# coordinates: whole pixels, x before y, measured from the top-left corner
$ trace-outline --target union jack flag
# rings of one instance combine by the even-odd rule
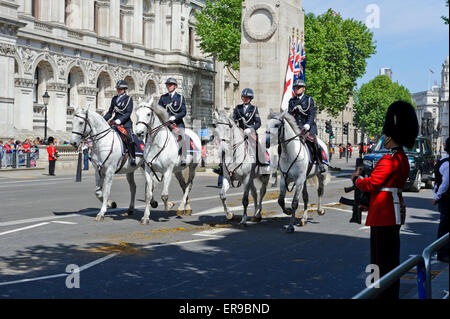
[[[305,77],[306,61],[306,54],[304,44],[303,42],[302,49],[300,59],[300,68],[299,66],[300,72],[300,78],[305,81]]]

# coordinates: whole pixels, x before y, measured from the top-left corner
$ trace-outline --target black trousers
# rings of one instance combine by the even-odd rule
[[[370,238],[371,256],[371,264],[375,264],[378,265],[380,272],[380,278],[382,277],[400,264],[400,225],[396,225],[392,226],[371,226]],[[399,294],[400,282],[399,280],[393,284],[393,285],[378,296],[377,299],[399,299]]]
[[[443,197],[438,203],[438,207],[440,214],[440,222],[438,228],[438,238],[442,237],[443,236],[447,233],[449,232],[448,215],[449,210],[450,198],[448,197]],[[449,255],[449,244],[445,244],[438,252],[438,257],[448,257]]]
[[[56,160],[49,160],[49,175],[54,175],[55,169]]]
[[[132,135],[133,133],[132,127],[123,127],[126,129],[127,133],[128,144],[129,152],[130,156],[134,159],[135,159],[135,146],[134,144]]]

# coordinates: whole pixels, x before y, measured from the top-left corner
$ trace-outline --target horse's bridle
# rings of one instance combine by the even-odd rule
[[[245,142],[245,146],[244,155],[243,161],[238,165],[231,171],[225,161],[225,152],[226,151],[222,150],[222,160],[224,167],[228,173],[228,174],[230,178],[232,187],[237,188],[235,187],[239,187],[241,183],[239,181],[237,186],[234,185],[233,177],[235,174],[236,170],[237,170],[242,166],[245,161],[247,153],[248,143],[247,141],[248,137],[244,135],[244,138],[242,142],[232,145],[233,154],[233,158],[234,157],[237,147],[241,145],[241,144]],[[226,125],[230,128],[234,127],[230,121],[228,123],[224,122],[217,122],[213,125],[221,124],[219,125]],[[223,142],[227,142],[227,140],[223,138],[221,138],[222,143]]]
[[[82,139],[87,139],[89,136],[93,141],[93,142],[97,141],[101,139],[107,135],[111,130],[111,127],[94,135],[90,134],[92,133],[92,127],[89,120],[88,119],[88,111],[86,111],[86,117],[85,117],[75,114],[72,116],[80,118],[84,120],[84,126],[83,131],[82,133],[74,131],[72,131],[72,135],[73,134],[79,135]],[[88,124],[90,129],[90,133],[87,134],[86,131]],[[102,134],[105,133],[104,135],[99,138],[96,138],[100,135]]]

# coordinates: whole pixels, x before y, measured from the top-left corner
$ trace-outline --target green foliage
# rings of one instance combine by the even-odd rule
[[[330,9],[325,13],[316,17],[312,12],[305,15],[305,38],[306,60],[306,78],[308,94],[314,97],[318,105],[319,111],[325,110],[332,115],[335,116],[345,108],[356,84],[356,80],[364,74],[367,65],[366,60],[375,53],[376,46],[373,40],[373,34],[362,22],[351,19],[345,20]]]
[[[443,23],[448,25],[449,23],[449,18],[444,16],[441,16],[441,19],[445,22]],[[449,0],[447,0],[446,7],[449,7]]]
[[[381,134],[386,112],[389,105],[398,100],[406,101],[413,104],[409,90],[403,86],[392,82],[388,75],[380,75],[367,83],[362,85],[360,89],[354,91],[354,126],[361,127],[365,126],[365,131],[374,136],[378,134]]]
[[[235,70],[239,70],[241,30],[241,13],[243,0],[217,0],[213,1],[207,0],[204,8],[194,16],[197,20],[196,27],[196,32],[200,42],[200,48],[205,53],[217,57],[218,61],[225,62],[226,66],[231,67]]]

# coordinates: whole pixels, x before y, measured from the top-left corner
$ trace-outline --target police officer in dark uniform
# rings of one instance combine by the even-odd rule
[[[131,165],[134,166],[136,165],[135,158],[135,149],[134,144],[132,138],[133,130],[132,128],[133,124],[131,118],[130,119],[133,109],[133,101],[131,97],[126,94],[126,90],[128,89],[128,85],[126,81],[120,80],[116,83],[117,95],[112,98],[111,104],[109,109],[107,113],[105,114],[104,118],[107,122],[112,118],[111,122],[112,122],[116,125],[121,125],[125,128],[127,132],[128,146],[130,157]]]
[[[165,82],[168,92],[160,97],[159,103],[157,104],[166,109],[169,119],[173,123],[168,127],[173,131],[175,131],[178,135],[178,141],[183,141],[184,132],[185,125],[183,119],[186,115],[186,111],[185,98],[181,95],[176,92],[177,85],[178,86],[176,78],[170,77]],[[180,151],[181,159],[181,166],[186,165],[185,158],[185,150],[184,143],[180,143],[181,145]]]
[[[308,131],[314,138],[314,143],[311,144],[313,148],[313,155],[319,165],[319,169],[322,173],[326,171],[325,167],[322,161],[322,156],[320,148],[317,142],[316,133],[317,135],[317,127],[315,121],[316,110],[314,100],[313,98],[304,94],[306,86],[305,82],[301,79],[297,79],[293,84],[295,94],[296,95],[289,100],[288,109],[288,113],[292,115],[295,119],[299,128]]]
[[[236,106],[233,115],[233,119],[238,126],[243,130],[245,135],[249,137],[253,148],[256,144],[256,148],[258,156],[256,160],[258,165],[268,165],[265,159],[264,160],[265,155],[262,149],[258,145],[258,136],[257,131],[261,125],[261,121],[258,110],[257,106],[252,105],[251,101],[254,97],[254,93],[252,89],[246,88],[242,91],[241,96],[243,103]]]

